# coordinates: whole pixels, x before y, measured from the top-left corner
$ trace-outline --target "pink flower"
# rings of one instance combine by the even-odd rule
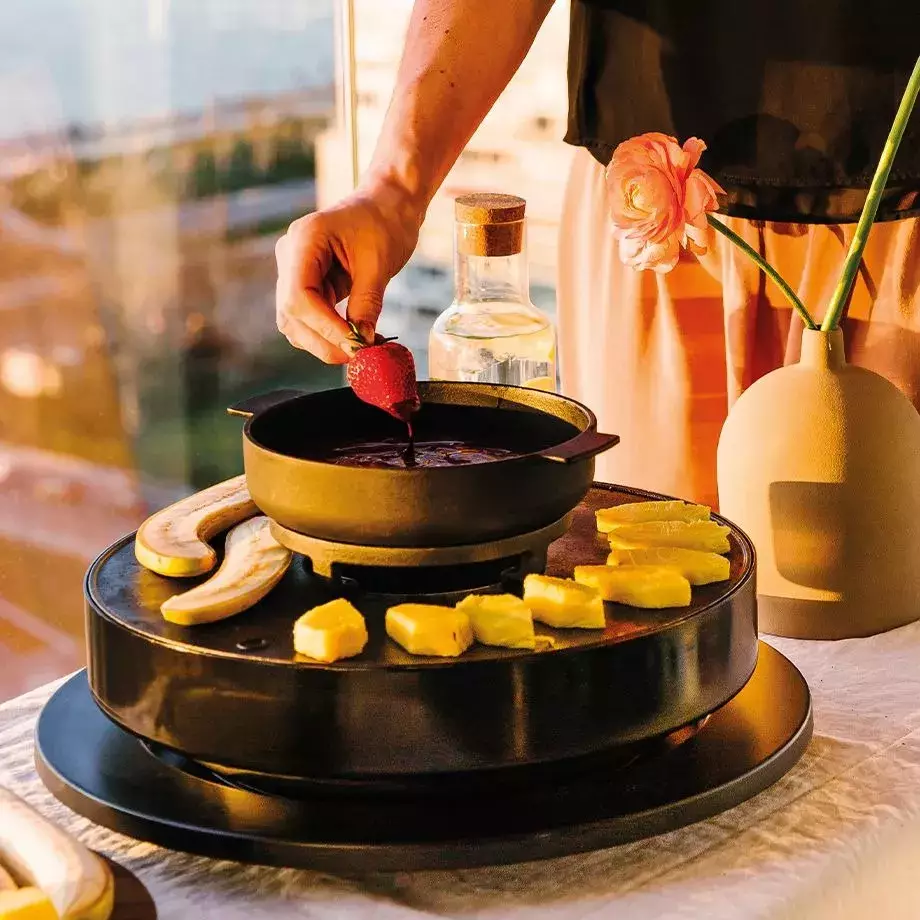
[[[724,191],[696,165],[707,146],[697,138],[689,138],[681,148],[675,138],[659,133],[646,133],[621,143],[615,150],[605,173],[610,212],[622,262],[638,270],[652,269],[657,272],[669,272],[677,263],[682,245],[698,255],[706,253],[707,213],[718,208],[717,194]]]

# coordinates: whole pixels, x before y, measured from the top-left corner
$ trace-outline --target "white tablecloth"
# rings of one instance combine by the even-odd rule
[[[814,697],[815,737],[801,762],[774,786],[753,799],[710,820],[650,840],[598,852],[537,863],[474,870],[395,874],[346,879],[313,872],[243,866],[170,852],[94,826],[57,803],[39,781],[32,762],[32,732],[37,714],[56,684],[45,687],[0,706],[0,783],[19,793],[45,813],[135,873],[154,897],[161,920],[192,918],[376,920],[438,916],[519,920],[594,918],[744,920],[748,918],[896,920],[920,918],[920,623],[876,637],[832,643],[768,640],[802,669]]]

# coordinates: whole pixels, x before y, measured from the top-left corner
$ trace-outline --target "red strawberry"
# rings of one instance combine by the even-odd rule
[[[361,347],[355,352],[347,367],[347,380],[358,398],[385,411],[397,419],[408,422],[420,406],[417,385],[415,365],[412,353],[404,346],[394,341],[378,339],[378,343]]]

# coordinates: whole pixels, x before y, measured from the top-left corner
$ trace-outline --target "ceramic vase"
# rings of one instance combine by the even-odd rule
[[[757,550],[758,614],[761,633],[801,638],[831,639],[872,635],[920,619],[920,415],[902,392],[882,376],[846,362],[842,332],[804,331],[800,362],[767,374],[744,392],[731,410],[720,437],[717,462],[720,512],[747,532]]]

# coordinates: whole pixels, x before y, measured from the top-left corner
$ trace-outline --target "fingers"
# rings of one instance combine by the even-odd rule
[[[346,364],[350,359],[350,355],[341,349],[333,345],[300,320],[292,316],[285,314],[278,318],[278,329],[294,347],[308,352],[327,364]]]
[[[357,274],[352,284],[347,306],[347,318],[355,324],[364,341],[370,343],[374,341],[376,326],[383,306],[383,294],[388,280],[379,272],[367,269]]]
[[[294,222],[275,247],[278,275],[276,287],[276,320],[279,329],[293,346],[310,352],[327,363],[346,363],[354,346],[350,341],[351,330],[346,322],[336,311],[336,293],[326,278],[333,263],[332,251],[320,221],[311,216]]]

